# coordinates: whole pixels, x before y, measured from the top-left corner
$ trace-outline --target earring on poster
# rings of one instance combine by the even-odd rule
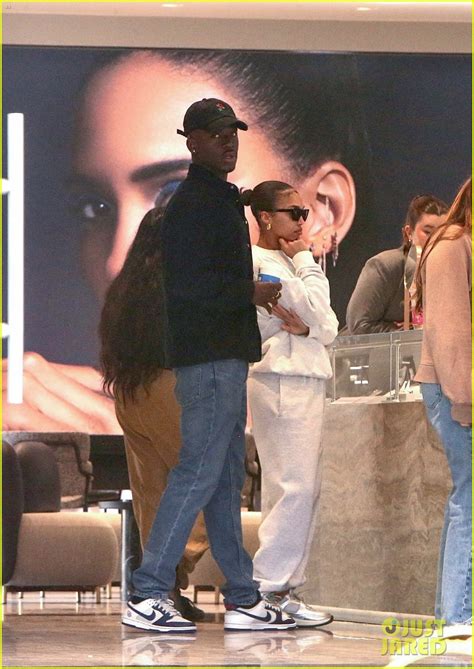
[[[337,231],[335,231],[331,238],[332,244],[332,261],[333,267],[336,267],[337,262],[339,255],[339,244],[338,240]]]
[[[271,230],[272,226],[271,222],[270,222],[266,224],[266,230]]]
[[[320,258],[320,264],[325,274],[326,273],[327,267],[327,254],[331,252],[332,258],[332,264],[334,268],[336,266],[339,254],[339,243],[337,231],[330,235],[323,230],[323,237],[322,252]],[[324,224],[323,228],[330,228],[333,222],[330,207],[330,201],[328,196],[324,196],[324,206],[325,210],[324,217]],[[326,243],[329,236],[330,238],[330,244]]]
[[[322,270],[326,275],[327,265],[327,259],[328,247],[326,242],[328,235],[324,233],[323,236],[322,250],[319,262]],[[325,195],[324,208],[325,206],[324,223],[324,227],[328,227],[331,225],[331,221],[330,206],[329,197]],[[331,242],[333,242],[333,236],[331,236]]]

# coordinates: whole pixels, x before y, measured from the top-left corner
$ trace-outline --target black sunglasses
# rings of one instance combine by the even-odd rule
[[[290,208],[284,208],[273,210],[273,212],[285,212],[290,213],[292,220],[297,221],[301,218],[303,218],[303,222],[307,220],[309,213],[309,209],[305,208],[295,207]]]

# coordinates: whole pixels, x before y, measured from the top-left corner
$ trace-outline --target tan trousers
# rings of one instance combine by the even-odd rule
[[[142,388],[138,389],[135,401],[117,399],[115,405],[117,417],[124,432],[127,461],[133,500],[133,507],[139,530],[142,546],[146,543],[162,495],[166,487],[169,471],[177,464],[181,445],[180,428],[180,409],[174,394],[175,377],[172,371],[164,370],[151,387],[149,395]],[[188,585],[188,575],[193,569],[198,560],[209,547],[203,515],[201,511],[192,530],[181,561],[177,569],[177,586],[184,590]]]

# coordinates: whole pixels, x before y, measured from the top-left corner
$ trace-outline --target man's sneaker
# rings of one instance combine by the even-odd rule
[[[122,618],[122,624],[142,629],[160,632],[192,632],[197,630],[195,624],[183,618],[176,609],[171,599],[157,599],[149,598],[141,600],[139,597],[132,597]]]
[[[283,611],[294,619],[297,627],[316,627],[328,624],[333,621],[333,616],[328,613],[319,611],[307,604],[295,593],[291,591],[288,594],[282,595],[275,593],[264,593],[264,597],[267,602],[280,607]]]
[[[288,616],[278,607],[262,599],[257,604],[251,607],[237,606],[226,605],[226,610],[224,618],[224,629],[229,630],[265,630],[269,629],[278,630],[283,630],[293,628],[297,625],[292,617]]]

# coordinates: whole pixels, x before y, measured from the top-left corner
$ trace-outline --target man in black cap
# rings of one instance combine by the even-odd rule
[[[198,512],[203,509],[212,553],[226,578],[224,593],[226,609],[225,629],[285,629],[296,626],[293,619],[276,607],[263,600],[252,577],[252,561],[243,547],[240,510],[240,495],[244,480],[245,432],[247,404],[246,387],[248,363],[261,359],[261,345],[255,305],[265,306],[269,311],[278,301],[282,284],[254,282],[249,233],[237,187],[227,182],[227,175],[235,169],[238,151],[238,130],[247,130],[247,124],[237,118],[231,107],[221,100],[211,98],[195,102],[185,113],[182,134],[193,159],[187,177],[174,194],[164,214],[161,231],[164,283],[168,316],[168,340],[169,366],[174,368],[176,376],[176,395],[181,408],[182,444],[179,463],[171,472],[144,552],[142,564],[133,575],[134,595],[129,602],[123,620],[126,625],[157,631],[194,631],[195,625],[181,617],[168,598],[175,582],[175,570]]]

